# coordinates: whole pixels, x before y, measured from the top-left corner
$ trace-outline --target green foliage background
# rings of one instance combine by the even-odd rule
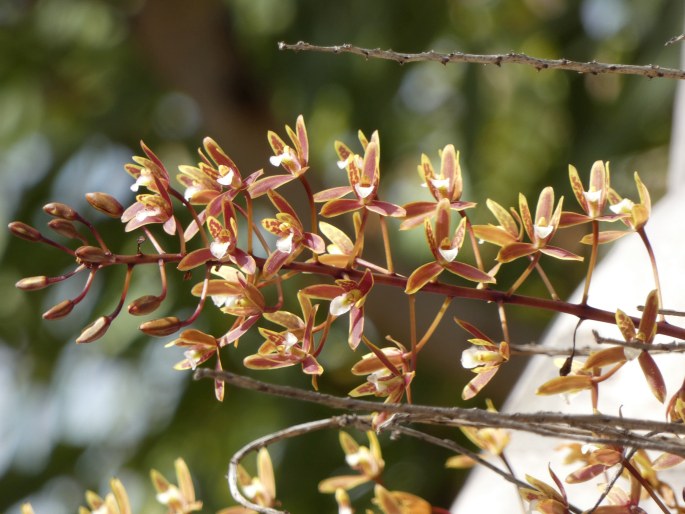
[[[681,31],[682,7],[678,1],[564,0],[396,0],[324,2],[312,0],[110,0],[7,0],[0,5],[0,214],[5,223],[17,218],[43,227],[42,203],[60,199],[89,214],[82,198],[87,191],[109,191],[127,206],[133,198],[123,166],[144,139],[173,170],[178,163],[196,163],[195,151],[205,134],[214,137],[246,173],[268,165],[267,129],[278,130],[304,113],[312,147],[310,178],[317,187],[340,184],[332,143],[337,138],[354,145],[356,130],[380,130],[385,195],[401,204],[422,193],[415,170],[422,151],[436,160],[438,149],[451,142],[461,151],[467,199],[482,202],[488,197],[512,206],[519,191],[534,199],[542,186],[552,185],[571,202],[566,170],[569,162],[586,174],[595,159],[611,160],[613,187],[633,195],[632,173],[636,168],[653,192],[663,191],[675,83],[664,80],[537,71],[519,66],[490,67],[428,63],[405,65],[346,56],[278,52],[276,42],[348,43],[408,51],[523,52],[540,57],[678,66],[679,49],[663,43]],[[12,285],[23,276],[63,273],[70,266],[65,256],[1,235],[0,307],[0,511],[17,512],[20,501],[31,498],[37,513],[75,512],[87,488],[103,493],[113,473],[123,479],[139,512],[156,512],[146,472],[153,466],[170,477],[175,456],[186,458],[208,512],[231,504],[224,477],[231,453],[253,438],[288,425],[330,415],[330,411],[229,389],[224,405],[214,401],[210,383],[193,383],[188,375],[171,370],[181,353],[136,332],[137,320],[123,315],[101,341],[77,348],[73,342],[81,327],[116,304],[122,274],[115,271],[100,279],[91,299],[66,320],[44,323],[39,315],[58,300],[75,295],[79,284],[27,295]],[[317,480],[345,470],[335,433],[310,437],[272,448],[280,495],[291,512],[333,512],[334,501],[316,494]],[[463,477],[454,471],[441,472],[447,453],[400,440],[386,445],[387,486],[416,493],[447,507]],[[415,387],[418,402],[454,405],[469,374],[458,365],[466,336],[445,321],[429,358],[422,361]],[[369,319],[379,342],[386,333],[402,340],[407,329],[400,296],[378,289],[369,300]],[[330,351],[321,390],[342,393],[357,385],[345,372],[351,357]],[[404,272],[426,260],[414,250],[423,237],[419,230],[395,239]],[[512,330],[522,343],[536,336],[548,318],[536,313],[521,313]],[[480,323],[490,319],[494,310],[459,302],[450,312]],[[134,250],[136,242],[124,240],[119,222],[103,221],[103,231],[120,251]],[[192,309],[186,283],[174,282],[168,311]],[[510,372],[488,388],[484,393],[501,400],[515,376]],[[579,265],[564,273],[558,288],[567,294],[583,273]],[[130,298],[159,290],[153,274],[141,278]],[[293,369],[260,377],[307,386]],[[207,315],[203,328],[220,335],[226,320]],[[422,320],[434,313],[440,299],[426,298]],[[225,367],[239,371],[242,357],[228,352]],[[253,349],[256,341],[244,338],[241,355]],[[543,294],[538,285],[531,283],[526,292]],[[491,221],[482,209],[475,220]],[[574,247],[573,233],[564,244]]]

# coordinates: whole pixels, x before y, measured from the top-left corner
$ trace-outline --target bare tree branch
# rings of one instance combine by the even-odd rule
[[[602,63],[594,61],[588,62],[579,62],[566,59],[546,59],[529,56],[525,54],[512,52],[501,54],[472,54],[460,52],[439,53],[432,50],[418,53],[406,53],[389,50],[361,48],[350,44],[346,44],[331,46],[320,46],[301,41],[294,44],[279,42],[278,46],[280,50],[321,52],[338,54],[347,53],[369,58],[389,60],[402,64],[413,62],[433,61],[445,65],[449,63],[463,63],[490,64],[498,66],[505,64],[520,64],[535,67],[538,71],[546,69],[556,69],[577,72],[583,74],[614,74],[635,75],[651,78],[665,78],[681,80],[685,79],[685,71],[671,68],[664,68],[657,65],[631,65]]]
[[[685,40],[685,34],[683,34],[675,36],[667,41],[664,46],[669,46],[681,41]]]
[[[592,331],[598,344],[612,344],[646,351],[653,354],[676,353],[685,352],[685,343],[649,344],[637,342],[627,342],[615,339],[602,337],[596,331]],[[553,357],[558,356],[570,356],[572,352],[572,347],[554,347],[537,344],[510,344],[511,353],[517,355],[540,355]],[[597,347],[591,347],[587,346],[575,350],[575,356],[589,356],[591,353],[600,351]]]
[[[685,352],[685,343],[679,343],[675,342],[671,343],[655,344],[644,343],[637,341],[628,342],[616,339],[603,337],[595,330],[592,331],[593,335],[597,344],[612,344],[646,351],[652,353],[666,353]]]
[[[195,379],[209,378],[222,380],[227,384],[276,396],[300,400],[354,412],[387,412],[396,414],[406,422],[452,426],[495,427],[522,431],[545,436],[599,444],[639,447],[685,456],[685,440],[674,437],[643,435],[638,431],[656,431],[664,434],[685,435],[685,424],[661,422],[652,420],[624,418],[601,414],[585,415],[571,415],[549,412],[523,413],[504,413],[456,407],[442,407],[411,404],[393,404],[339,397],[293,387],[270,384],[226,371],[219,371],[207,368],[202,368],[195,371]]]

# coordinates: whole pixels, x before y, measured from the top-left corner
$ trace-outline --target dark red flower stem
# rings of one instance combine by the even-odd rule
[[[615,325],[615,313],[586,305],[509,293],[490,289],[480,289],[437,282],[425,284],[420,292],[436,294],[446,297],[467,299],[520,306],[546,310],[571,315],[584,320],[591,320]],[[359,281],[365,270],[344,269],[326,265],[318,262],[292,262],[283,266],[284,269],[320,275],[326,275],[336,278],[343,278],[346,274],[349,278]],[[165,262],[179,262],[185,255],[177,253],[167,253],[158,255],[114,255],[112,263],[106,265],[121,264],[143,264],[158,263],[161,259]],[[376,273],[372,271],[374,284],[398,288],[402,290],[406,289],[407,277],[397,274]],[[685,339],[685,328],[673,325],[661,320],[657,324],[657,333],[680,339]],[[263,267],[266,258],[253,256],[258,266]],[[640,324],[640,318],[631,317],[636,326]]]

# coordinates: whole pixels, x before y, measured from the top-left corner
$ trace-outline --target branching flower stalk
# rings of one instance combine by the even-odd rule
[[[176,190],[162,161],[147,147],[125,170],[134,178],[135,201],[126,209],[104,192],[86,196],[96,210],[125,223],[125,232],[140,232],[136,254],[114,253],[93,224],[67,205],[50,202],[44,211],[54,218],[47,227],[69,240],[64,245],[44,236],[40,231],[19,221],[9,224],[11,233],[29,242],[46,244],[74,258],[75,268],[59,277],[31,276],[16,283],[21,290],[38,290],[89,271],[85,286],[77,297],[61,302],[43,315],[47,319],[63,318],[86,297],[99,271],[124,265],[126,272],[118,305],[85,328],[76,342],[89,343],[101,338],[122,311],[137,266],[155,265],[159,268],[161,292],[136,298],[127,306],[130,315],[153,314],[168,297],[167,265],[188,278],[203,275],[188,288],[198,299],[194,311],[184,320],[172,315],[143,321],[139,330],[154,336],[178,335],[167,346],[182,348],[184,359],[175,366],[213,380],[216,399],[223,400],[226,384],[370,414],[367,421],[349,424],[415,435],[406,425],[416,423],[463,429],[477,446],[501,458],[508,471],[502,472],[518,485],[525,501],[544,501],[566,511],[580,512],[559,492],[536,479],[528,484],[515,480],[513,466],[504,455],[509,430],[520,430],[545,436],[567,437],[573,441],[664,451],[670,466],[684,459],[685,392],[668,397],[663,377],[651,355],[666,348],[651,344],[657,333],[685,340],[685,329],[663,320],[656,263],[644,229],[650,214],[649,192],[636,175],[640,204],[628,203],[609,187],[608,167],[599,160],[593,166],[587,191],[574,168],[569,169],[570,186],[583,212],[562,211],[563,200],[549,186],[540,191],[534,216],[521,193],[517,208],[508,210],[489,198],[487,206],[499,224],[472,225],[466,211],[478,207],[464,198],[458,151],[450,144],[441,149],[439,171],[424,154],[417,169],[430,197],[399,206],[383,198],[379,133],[359,134],[360,154],[338,140],[334,145],[339,167],[346,172],[347,184],[312,192],[304,173],[311,173],[305,120],[299,116],[294,129],[286,126],[289,144],[272,131],[267,136],[274,153],[270,162],[288,173],[264,175],[261,169],[243,179],[235,163],[215,141],[205,138],[198,165],[180,165],[178,179],[185,191]],[[456,298],[496,304],[503,338],[499,342],[467,320],[453,319],[472,337],[464,342],[461,364],[474,375],[461,391],[463,401],[481,395],[500,368],[517,354],[574,355],[574,349],[532,349],[512,342],[505,309],[512,304],[617,325],[627,342],[600,341],[611,346],[577,352],[586,360],[572,363],[562,375],[539,386],[538,394],[546,395],[590,391],[590,416],[510,415],[489,410],[415,405],[411,385],[425,373],[419,357],[428,344],[441,345],[433,335]],[[598,246],[637,231],[648,251],[657,287],[647,297],[641,318],[587,305]],[[660,426],[665,435],[648,439],[641,431],[655,428],[652,423],[608,417],[597,410],[601,385],[616,375],[634,357],[639,363],[650,391],[666,408],[671,423]],[[582,301],[578,305],[560,299],[540,263],[551,257],[576,266],[583,258],[552,243],[557,231],[589,221],[593,230],[580,241],[591,246]],[[388,490],[378,479],[381,468],[380,451],[369,435],[370,450],[341,434],[348,465],[361,472],[347,486],[362,478],[374,481],[373,502],[385,512],[442,512],[409,492]],[[354,352],[360,344],[367,350],[349,370],[361,382],[344,399],[316,392],[325,370],[320,361],[332,344],[333,324],[347,323],[347,346]],[[264,341],[242,360],[245,367],[263,372],[292,366],[310,378],[314,392],[255,382],[222,369],[221,355],[235,350],[241,337],[257,331]],[[263,512],[280,512],[268,456],[258,456],[262,471],[255,478],[238,468],[240,456],[232,462],[231,492],[245,507]],[[409,336],[386,335],[381,344],[365,334],[365,302],[379,302],[386,293],[408,296]],[[387,216],[401,219],[400,231],[423,227],[431,260],[412,270],[394,260]],[[379,215],[385,266],[362,257],[369,214]],[[278,188],[298,179],[308,198],[309,228]],[[213,335],[191,327],[207,309],[216,309],[228,316],[223,334]],[[443,301],[420,338],[417,302],[426,294],[438,294]],[[496,281],[502,269],[521,257],[528,261],[525,270],[509,289],[502,290]],[[523,282],[536,279],[535,269],[552,299],[516,294]],[[482,260],[477,239],[500,247],[494,264],[488,267]],[[355,237],[319,218],[351,216]],[[154,475],[164,501],[175,501],[176,487]],[[261,220],[254,219],[254,201],[270,202],[273,214]],[[351,503],[344,487],[331,490],[329,478],[325,483],[341,509]],[[601,231],[599,223],[624,222],[628,231]],[[473,249],[474,264],[463,258],[462,246],[467,237]],[[297,298],[301,311],[291,313],[286,298]],[[255,254],[252,237],[256,236],[267,256]],[[186,487],[187,506],[197,506],[193,492]],[[89,228],[85,236],[74,230],[74,221]],[[322,423],[321,427],[341,427],[341,420]],[[374,396],[383,402],[356,400],[361,396]],[[682,352],[679,342],[667,349]],[[292,429],[288,437],[308,432]],[[145,253],[147,240],[155,252]],[[164,240],[156,226],[171,237]],[[644,470],[625,466],[633,474]],[[202,367],[212,358],[213,368]],[[422,440],[436,442],[426,433]]]

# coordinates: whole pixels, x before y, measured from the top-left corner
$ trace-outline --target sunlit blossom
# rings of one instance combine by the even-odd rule
[[[409,294],[415,293],[431,282],[435,280],[446,270],[453,274],[474,282],[489,283],[495,282],[494,277],[469,264],[461,262],[455,260],[464,242],[466,231],[466,218],[462,218],[452,234],[450,227],[451,207],[448,199],[444,198],[439,201],[435,210],[436,218],[434,230],[428,217],[424,217],[424,227],[427,241],[434,260],[416,268],[408,278],[405,292]]]

